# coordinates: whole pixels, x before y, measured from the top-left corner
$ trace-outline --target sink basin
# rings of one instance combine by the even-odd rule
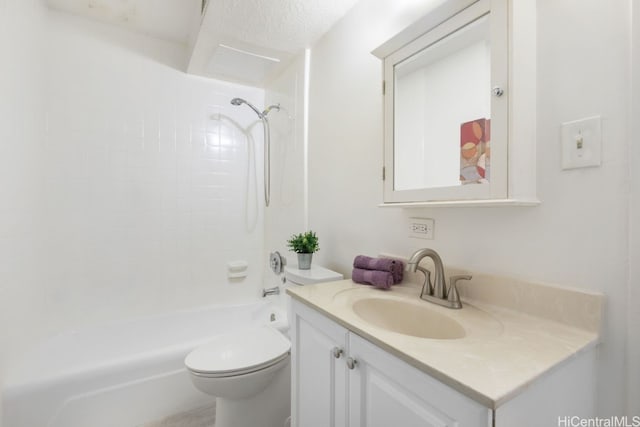
[[[354,301],[352,308],[356,315],[367,322],[382,329],[397,333],[421,338],[440,339],[459,339],[465,337],[466,333],[464,328],[455,320],[434,310],[428,306],[424,306],[401,300],[376,298],[365,298]]]

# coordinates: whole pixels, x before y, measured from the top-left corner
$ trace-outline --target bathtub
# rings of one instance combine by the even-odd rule
[[[184,357],[195,347],[206,342],[215,335],[256,325],[269,323],[281,330],[287,329],[286,311],[277,306],[261,301],[248,304],[229,306],[215,306],[105,325],[66,333],[51,338],[23,360],[19,368],[13,369],[3,388],[3,427],[135,427],[180,412],[211,403],[211,397],[195,390],[183,365]]]

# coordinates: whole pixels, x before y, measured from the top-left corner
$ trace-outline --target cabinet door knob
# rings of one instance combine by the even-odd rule
[[[346,359],[347,367],[351,370],[353,370],[356,366],[358,364],[357,360],[354,359],[350,357]]]
[[[333,355],[336,359],[339,359],[343,353],[343,351],[342,349],[338,347],[334,347],[332,351]]]

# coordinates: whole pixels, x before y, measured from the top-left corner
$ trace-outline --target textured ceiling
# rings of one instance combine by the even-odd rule
[[[187,72],[261,86],[280,73],[294,55],[311,46],[351,9],[358,0],[209,0],[198,35],[193,46]],[[231,54],[229,48],[238,49],[235,54]],[[264,56],[275,60],[265,60]]]
[[[215,32],[222,35],[230,36],[242,42],[296,54],[302,49],[309,46],[321,36],[355,4],[357,0],[210,0],[208,7],[206,19]]]
[[[195,74],[256,85],[262,85],[286,66],[291,57],[312,45],[336,23],[359,0],[209,0],[205,13],[201,18],[202,0],[46,0],[51,8],[103,22],[155,37],[188,45],[191,54],[187,72]]]
[[[199,15],[202,0],[47,0],[49,7],[62,11],[122,27],[140,33],[146,34],[155,37],[180,43],[187,43],[194,18]]]

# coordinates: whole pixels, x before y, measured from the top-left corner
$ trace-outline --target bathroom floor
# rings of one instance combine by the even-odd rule
[[[212,404],[193,409],[193,410],[172,415],[163,419],[139,426],[140,427],[210,427],[214,426],[216,413],[215,402],[212,403]]]

